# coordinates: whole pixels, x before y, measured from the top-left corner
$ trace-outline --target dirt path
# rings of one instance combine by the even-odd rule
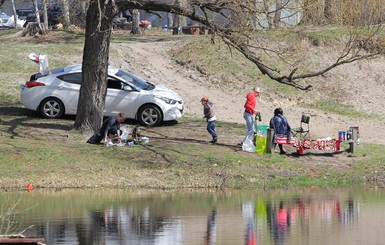
[[[119,55],[110,58],[112,64],[118,67],[128,70],[149,81],[158,84],[162,84],[177,91],[186,102],[185,113],[201,116],[202,113],[199,101],[202,96],[208,96],[215,103],[217,118],[223,121],[243,123],[243,105],[245,101],[244,97],[251,88],[246,88],[242,91],[233,92],[223,91],[220,87],[210,84],[207,78],[195,71],[179,66],[176,62],[172,60],[168,52],[172,48],[180,44],[175,40],[169,39],[165,41],[149,42],[117,43],[113,43],[112,48],[119,50]],[[288,119],[292,127],[298,127],[300,118],[303,112],[311,115],[310,128],[313,137],[322,138],[337,136],[338,131],[345,130],[352,126],[358,126],[360,132],[361,142],[385,144],[385,121],[362,119],[353,119],[327,113],[285,105],[286,101],[279,101],[264,97],[262,92],[262,96],[258,101],[257,108],[261,111],[263,119],[262,123],[267,124],[271,116],[274,109],[279,106],[283,108]],[[384,105],[375,102],[376,106],[371,106],[374,100],[379,100],[382,92],[375,89],[365,88],[361,90],[366,90],[365,99],[352,97],[352,103],[358,101],[360,108],[369,108],[380,114],[384,114]],[[350,84],[343,83],[343,87],[351,87],[357,90],[357,84]],[[374,64],[380,69],[379,63]],[[346,71],[353,68],[345,67]],[[384,96],[381,101],[383,104]],[[372,96],[367,93],[373,93]],[[367,101],[367,105],[363,104]]]

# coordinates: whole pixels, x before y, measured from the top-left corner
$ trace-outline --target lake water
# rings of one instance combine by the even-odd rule
[[[318,244],[322,245],[335,244],[385,244],[385,189],[329,189],[310,188],[308,189],[285,190],[209,191],[187,191],[99,190],[34,190],[30,192],[2,192],[0,199],[0,234],[19,233],[24,230],[23,235],[34,237],[44,237],[46,244],[101,244],[116,245],[127,244],[194,245],[205,244],[209,245],[268,244]]]

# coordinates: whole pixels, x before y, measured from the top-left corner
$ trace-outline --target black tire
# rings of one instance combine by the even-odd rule
[[[50,118],[54,119],[59,118],[64,114],[64,110],[65,110],[63,103],[59,99],[55,98],[45,98],[41,103],[39,107],[39,113],[45,118]]]
[[[142,126],[149,126],[153,127],[159,125],[163,120],[163,116],[161,111],[160,108],[155,105],[143,105],[139,110],[137,116],[137,118],[139,122]]]

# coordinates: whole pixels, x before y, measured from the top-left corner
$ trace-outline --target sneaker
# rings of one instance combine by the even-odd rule
[[[214,144],[217,143],[217,139],[219,138],[216,137],[214,138],[212,138],[214,139],[209,142],[212,143]]]

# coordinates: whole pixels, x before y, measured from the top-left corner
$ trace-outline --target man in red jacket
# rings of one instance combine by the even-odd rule
[[[258,87],[254,87],[251,92],[246,95],[246,102],[244,106],[245,110],[244,114],[244,118],[246,122],[247,126],[247,133],[245,137],[240,145],[242,145],[244,141],[250,137],[254,137],[255,130],[254,115],[255,114],[257,113],[256,108],[256,97],[260,96],[260,88]]]

